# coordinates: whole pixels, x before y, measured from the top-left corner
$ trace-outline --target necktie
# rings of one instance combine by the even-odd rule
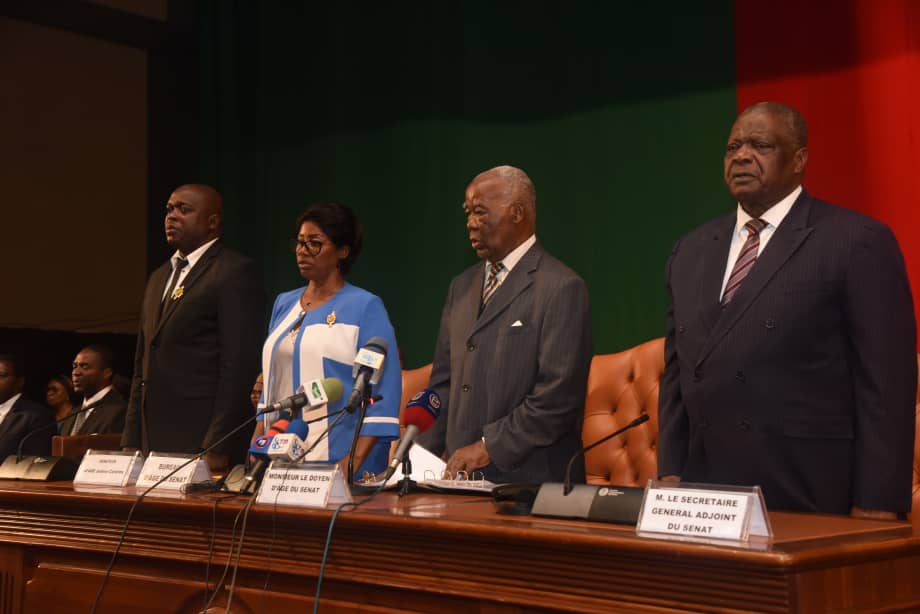
[[[74,422],[71,430],[70,435],[77,435],[85,422],[87,417],[88,412],[84,412],[79,414],[74,417]]]
[[[491,298],[498,286],[498,275],[501,271],[503,267],[502,262],[497,262],[490,265],[489,274],[482,293],[482,299],[480,313]]]
[[[767,223],[757,217],[748,221],[744,227],[748,232],[748,236],[734,265],[725,287],[721,302],[721,306],[726,306],[732,299],[756,261],[760,243],[760,232],[766,227]]]
[[[168,287],[160,305],[160,312],[157,318],[161,317],[166,305],[171,300],[171,296],[174,290],[181,272],[188,264],[188,260],[180,257],[175,259],[175,264],[172,276]]]

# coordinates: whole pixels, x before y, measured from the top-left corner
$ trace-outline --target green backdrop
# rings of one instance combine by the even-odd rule
[[[665,308],[664,265],[676,238],[731,206],[721,181],[721,153],[735,110],[734,51],[732,1],[642,5],[608,2],[419,2],[316,5],[298,1],[234,2],[201,1],[201,174],[224,193],[227,205],[227,240],[263,263],[267,288],[272,295],[302,283],[286,246],[296,216],[312,201],[334,198],[356,209],[366,229],[365,250],[349,280],[382,296],[393,320],[407,369],[430,361],[448,281],[476,260],[467,240],[461,208],[465,186],[478,172],[505,162],[523,168],[532,176],[538,195],[538,237],[551,252],[584,276],[591,292],[595,353],[610,353],[663,334]]]

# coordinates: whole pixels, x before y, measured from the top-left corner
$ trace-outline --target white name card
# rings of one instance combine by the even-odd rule
[[[196,455],[172,454],[151,452],[143,466],[137,484],[137,488],[149,488],[187,462],[188,464],[169,477],[161,484],[157,486],[155,490],[181,490],[184,484],[203,482],[210,479],[210,474],[206,462],[199,457],[193,462],[188,462]]]
[[[759,487],[728,487],[717,485],[683,484],[650,481],[643,502],[636,533],[657,534],[697,538],[747,541],[751,535],[772,537]]]
[[[273,505],[277,504],[304,507],[322,507],[352,502],[352,497],[342,474],[336,464],[307,463],[303,464],[274,461],[265,473],[257,498],[256,503]]]
[[[138,479],[143,465],[143,458],[140,452],[101,451],[89,449],[84,456],[73,481],[75,485],[99,485],[125,487],[131,485]]]

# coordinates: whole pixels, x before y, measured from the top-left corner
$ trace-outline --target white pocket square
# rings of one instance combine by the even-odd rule
[[[519,327],[523,326],[523,324],[520,320],[516,320],[511,326],[512,327]]]

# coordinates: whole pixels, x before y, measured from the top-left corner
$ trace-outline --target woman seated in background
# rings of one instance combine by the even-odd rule
[[[46,392],[46,403],[54,412],[54,419],[58,422],[57,427],[58,433],[60,433],[62,422],[72,411],[75,403],[73,387],[71,380],[68,376],[62,375],[58,375],[51,378],[48,382]]]
[[[394,331],[380,298],[345,281],[345,277],[360,253],[362,245],[362,228],[353,211],[345,205],[333,202],[313,204],[298,218],[291,244],[299,271],[308,285],[280,294],[275,300],[262,360],[263,388],[259,409],[295,394],[301,385],[315,379],[334,377],[341,381],[345,391],[343,398],[328,404],[329,415],[343,408],[353,384],[352,368],[357,351],[371,338],[377,336],[387,340],[388,352],[379,383],[372,391],[383,399],[369,405],[357,445],[353,465],[358,478],[365,472],[379,473],[386,468],[390,441],[399,437],[398,415],[401,396],[401,371]],[[308,461],[339,462],[344,474],[358,416],[358,411],[344,415],[307,457]],[[335,417],[311,423],[306,445],[310,447],[333,421]],[[269,414],[257,425],[255,436],[260,435],[278,416]],[[307,420],[327,415],[327,408],[318,408],[302,416]]]

